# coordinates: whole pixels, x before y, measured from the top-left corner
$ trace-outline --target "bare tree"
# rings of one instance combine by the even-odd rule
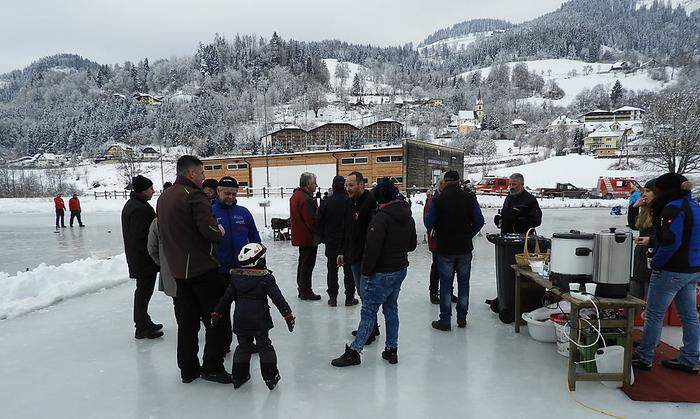
[[[315,118],[319,118],[318,117],[319,110],[327,105],[325,93],[319,85],[314,85],[309,88],[306,94],[307,104],[308,102],[308,108],[314,111]]]
[[[134,153],[125,151],[119,158],[118,168],[118,172],[121,177],[125,182],[126,186],[130,184],[132,180],[139,172],[140,167]]]
[[[349,67],[347,62],[338,62],[337,66],[336,66],[334,75],[337,80],[337,84],[336,88],[340,90],[345,88],[345,84],[348,78],[350,73],[349,71]]]
[[[684,174],[700,169],[700,90],[696,88],[690,88],[685,90],[670,90],[656,96],[649,104],[644,123],[644,135],[649,142],[650,153],[644,157],[644,160],[663,170]]]
[[[488,164],[491,159],[496,155],[497,151],[497,147],[494,139],[489,135],[480,135],[479,139],[476,146],[475,153],[479,156],[482,167],[482,172],[485,176],[487,174],[489,165]]]

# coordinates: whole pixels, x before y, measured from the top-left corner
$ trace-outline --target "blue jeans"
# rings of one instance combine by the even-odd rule
[[[398,348],[399,317],[398,312],[398,299],[401,285],[407,275],[407,268],[395,272],[385,273],[377,272],[370,276],[365,284],[364,295],[362,299],[361,317],[356,336],[350,348],[360,353],[367,340],[374,330],[377,320],[377,313],[380,305],[382,306],[386,327],[386,348]]]
[[[652,272],[649,286],[646,307],[642,340],[636,352],[637,356],[642,362],[651,364],[653,360],[654,350],[660,339],[664,315],[673,301],[682,323],[683,333],[683,346],[679,352],[678,360],[684,365],[692,367],[698,365],[700,353],[699,343],[700,339],[700,323],[698,319],[696,300],[696,283],[700,281],[700,273],[679,273],[667,271]]]
[[[355,283],[355,287],[360,298],[362,301],[364,298],[364,291],[365,287],[368,277],[361,274],[361,262],[356,262],[351,265],[351,269],[353,277]]]
[[[453,279],[456,272],[457,277],[458,299],[457,310],[457,320],[465,320],[468,312],[469,304],[469,287],[472,256],[471,251],[460,255],[455,255],[437,254],[438,269],[440,280],[439,288],[440,298],[440,316],[439,321],[444,324],[451,325],[452,306],[451,299],[453,291]]]

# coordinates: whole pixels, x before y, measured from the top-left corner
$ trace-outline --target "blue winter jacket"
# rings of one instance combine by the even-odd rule
[[[700,272],[700,208],[692,199],[691,195],[687,194],[683,197],[670,201],[663,209],[660,216],[655,221],[655,247],[651,263],[652,269],[684,273]]]
[[[261,243],[261,239],[253,218],[249,210],[235,203],[231,207],[216,199],[212,207],[212,211],[219,224],[223,226],[225,230],[225,234],[221,239],[218,245],[217,254],[218,260],[220,264],[219,272],[223,273],[228,275],[232,268],[239,268],[238,255],[243,246],[249,243]]]

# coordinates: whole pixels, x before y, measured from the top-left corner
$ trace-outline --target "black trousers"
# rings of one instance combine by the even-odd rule
[[[429,293],[435,295],[439,295],[439,275],[436,258],[437,256],[436,252],[432,252],[432,261],[430,269],[429,288]]]
[[[82,226],[83,224],[81,218],[81,211],[71,211],[70,219],[69,223],[72,228],[75,217],[76,218],[77,218],[79,226]]]
[[[233,365],[232,372],[234,379],[242,379],[248,376],[250,372],[250,362],[254,341],[255,341],[259,355],[261,368],[261,372],[263,379],[267,381],[272,379],[278,374],[276,353],[267,332],[257,335],[237,335],[238,345],[235,350],[233,357]]]
[[[136,278],[136,288],[134,294],[133,318],[136,330],[143,330],[149,328],[153,323],[148,313],[148,306],[154,291],[155,284],[157,273],[150,275]]]
[[[61,209],[56,209],[56,228],[62,227],[66,227],[65,226],[64,218],[65,210]],[[60,222],[60,227],[59,224],[59,220]]]
[[[299,294],[310,293],[312,292],[312,276],[316,261],[318,246],[299,246],[299,254],[297,272],[297,281]]]
[[[231,330],[230,308],[226,308],[216,326],[209,326],[211,313],[224,293],[228,284],[224,277],[215,270],[213,270],[194,278],[186,279],[176,279],[177,287],[177,297],[174,301],[178,326],[177,347],[177,361],[183,378],[197,376],[200,372],[216,372],[222,369],[226,349],[230,344],[232,335]],[[200,329],[200,321],[205,324],[206,330],[203,360],[200,371],[198,334]]]
[[[339,291],[339,268],[337,264],[337,259],[338,253],[330,252],[326,252],[327,262],[327,292],[330,298],[337,298]],[[355,284],[350,264],[344,264],[343,268],[343,274],[345,294],[347,298],[353,298],[355,293]]]

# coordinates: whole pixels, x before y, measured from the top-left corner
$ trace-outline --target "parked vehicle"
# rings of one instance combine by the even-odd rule
[[[623,177],[599,177],[596,190],[595,192],[597,197],[606,199],[623,198],[628,198],[637,189],[641,189],[641,185],[633,178]]]
[[[557,183],[554,188],[540,188],[538,191],[540,196],[546,198],[552,198],[556,197],[571,198],[586,199],[591,196],[590,190],[579,188],[569,183]]]
[[[479,194],[506,195],[509,193],[510,183],[510,179],[507,177],[503,177],[485,176],[481,181],[476,184],[475,188],[475,192]]]

